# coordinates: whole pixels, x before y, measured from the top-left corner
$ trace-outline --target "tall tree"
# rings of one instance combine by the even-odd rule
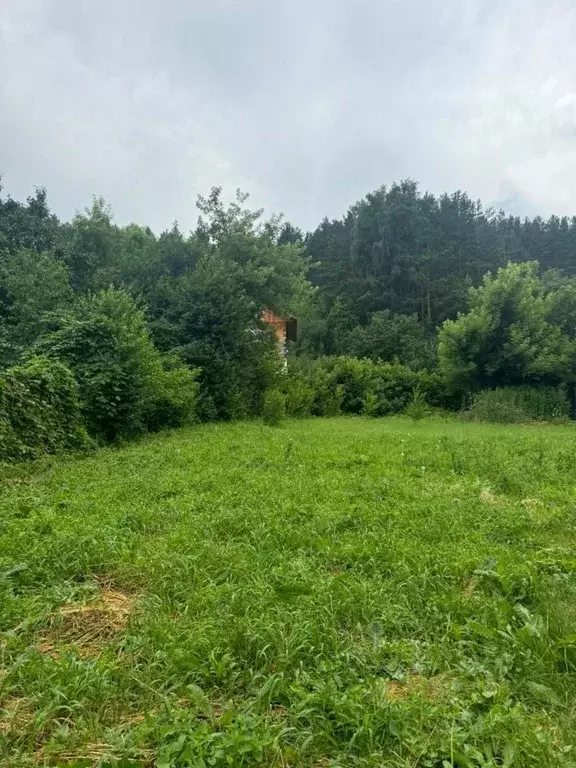
[[[525,384],[556,384],[573,379],[576,344],[559,324],[552,322],[551,301],[537,273],[537,263],[514,264],[510,263],[495,275],[487,274],[481,287],[470,290],[470,311],[444,323],[439,336],[439,366],[453,389],[485,388]]]

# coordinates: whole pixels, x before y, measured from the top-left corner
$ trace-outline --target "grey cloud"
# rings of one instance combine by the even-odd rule
[[[186,228],[195,222],[195,196],[218,183],[231,193],[237,185],[251,193],[254,204],[285,213],[295,224],[312,228],[324,215],[339,216],[359,197],[380,184],[411,175],[433,192],[461,188],[491,204],[505,204],[516,214],[576,213],[576,148],[573,141],[576,122],[576,14],[572,1],[497,0],[289,0],[200,3],[195,0],[136,1],[4,0],[0,20],[0,171],[11,194],[22,198],[37,184],[47,186],[55,212],[67,218],[94,193],[107,197],[119,222],[140,221],[160,230],[177,218]]]

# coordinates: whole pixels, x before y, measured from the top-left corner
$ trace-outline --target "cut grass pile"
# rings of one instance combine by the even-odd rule
[[[0,764],[2,768],[32,766],[311,766],[388,766],[396,768],[565,767],[575,765],[576,649],[576,431],[571,427],[501,427],[433,421],[332,419],[289,422],[281,429],[252,424],[210,425],[161,435],[86,458],[60,458],[0,469]]]

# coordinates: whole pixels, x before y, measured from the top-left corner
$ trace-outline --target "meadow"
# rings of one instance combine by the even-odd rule
[[[576,764],[576,430],[571,426],[495,426],[440,420],[336,418],[290,421],[275,429],[256,422],[206,425],[157,434],[137,442],[85,456],[64,456],[0,467],[0,767],[32,766],[202,768],[210,766],[384,766],[392,768],[562,767]]]

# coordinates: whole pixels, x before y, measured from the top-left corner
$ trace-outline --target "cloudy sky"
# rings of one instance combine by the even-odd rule
[[[340,217],[351,203],[377,186],[411,176],[432,192],[459,189],[516,214],[576,214],[576,0],[210,0],[0,0],[0,171],[6,192],[23,199],[36,185],[47,187],[52,208],[65,219],[88,204],[94,192],[112,204],[118,223],[148,223],[158,232],[176,219],[186,228],[195,223],[195,196],[215,185],[250,191],[252,203],[280,212],[305,229],[315,226],[323,216]]]

